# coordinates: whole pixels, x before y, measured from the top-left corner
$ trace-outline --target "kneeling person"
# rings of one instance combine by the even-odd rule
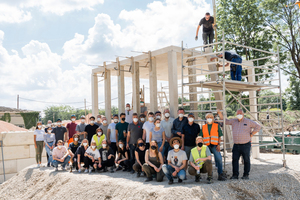
[[[66,165],[69,161],[71,157],[70,157],[69,153],[66,148],[66,147],[63,146],[63,142],[62,140],[58,140],[57,145],[58,146],[54,148],[52,153],[53,161],[53,166],[55,167],[55,171],[59,170],[58,169],[58,164],[61,164],[63,172],[64,171],[66,171],[65,165],[66,167]]]
[[[74,157],[77,150],[81,144],[79,141],[79,136],[78,134],[74,134],[73,137],[73,143],[72,141],[69,145],[69,149],[68,147],[69,155],[71,156],[70,163],[71,161],[70,166],[70,171],[71,173],[74,166],[77,170],[76,163],[76,157]]]
[[[103,140],[102,143],[102,148],[99,150],[100,154],[100,159],[101,167],[97,169],[103,169],[104,173],[105,172],[107,171],[107,167],[111,167],[111,171],[112,173],[114,172],[113,170],[114,160],[115,158],[113,150],[107,145],[107,141],[105,140]]]
[[[212,183],[212,170],[211,153],[209,149],[206,145],[203,145],[203,140],[201,136],[198,136],[196,139],[196,144],[197,146],[191,150],[191,152],[189,160],[190,166],[188,167],[188,171],[190,175],[195,176],[195,181],[198,182],[200,181],[200,172],[203,173],[208,173],[208,177],[207,179],[209,184]]]
[[[94,142],[91,142],[91,146],[87,149],[84,155],[84,163],[85,173],[89,172],[90,173],[97,168],[97,163],[99,168],[100,166],[101,168],[100,159],[100,155],[99,151],[96,147],[96,142],[92,141]]]

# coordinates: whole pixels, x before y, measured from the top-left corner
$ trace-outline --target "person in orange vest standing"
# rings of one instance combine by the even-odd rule
[[[220,152],[220,137],[223,136],[222,130],[218,123],[214,123],[214,115],[211,113],[207,113],[205,117],[207,122],[206,124],[202,126],[202,130],[200,130],[200,132],[199,136],[203,136],[203,142],[209,149],[214,155],[216,164],[218,169],[218,180],[223,181],[227,180],[226,179],[225,175],[223,174],[222,163],[222,158]]]

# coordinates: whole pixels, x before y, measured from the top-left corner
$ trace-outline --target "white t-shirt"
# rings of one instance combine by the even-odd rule
[[[149,138],[150,140],[149,135],[150,137],[150,132],[154,127],[155,126],[154,123],[151,123],[148,121],[144,123],[142,129],[144,129],[146,132],[146,143],[149,143]]]
[[[116,135],[115,128],[117,123],[112,123],[108,125],[108,129],[110,130],[110,141],[112,142],[116,142]]]
[[[125,116],[125,121],[130,124],[131,123],[133,122],[133,110],[127,111],[126,109],[125,113],[126,117]]]
[[[98,149],[97,148],[93,151],[91,147],[89,147],[86,151],[87,154],[91,156],[94,156],[92,157],[96,160],[100,157],[100,153]]]
[[[170,150],[168,153],[167,159],[169,162],[170,160],[172,164],[178,167],[180,167],[183,163],[184,160],[187,160],[187,156],[185,151],[181,150],[180,150],[177,152],[173,151],[175,150]]]
[[[163,120],[162,122],[161,120],[161,127],[164,128],[166,137],[171,138],[172,136],[171,127],[172,129],[174,118],[172,118],[170,117],[168,121]]]
[[[45,132],[42,128],[41,130],[36,129],[34,132],[34,135],[36,135],[36,141],[44,141],[44,138]]]

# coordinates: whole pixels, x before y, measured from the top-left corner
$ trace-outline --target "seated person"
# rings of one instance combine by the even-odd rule
[[[134,165],[133,164],[133,168],[137,173],[137,177],[140,177],[141,173],[141,170],[144,175],[143,167],[142,169],[144,162],[145,164],[145,154],[146,150],[145,145],[145,141],[143,139],[139,138],[137,141],[137,148],[135,150],[135,155],[136,161]]]
[[[69,145],[68,152],[69,150],[69,155],[71,156],[70,163],[70,172],[72,172],[72,168],[75,167],[76,167],[76,160],[74,163],[74,155],[76,152],[81,143],[79,141],[79,136],[78,134],[74,134],[73,137],[73,143],[72,141]]]
[[[164,164],[162,168],[165,174],[169,181],[168,185],[169,184],[173,184],[173,177],[179,176],[178,177],[178,181],[180,184],[184,178],[185,180],[186,174],[185,168],[187,164],[187,157],[186,152],[180,149],[179,149],[182,144],[182,142],[180,138],[178,137],[173,137],[170,141],[170,146],[175,149],[169,151],[167,156],[168,164]]]
[[[106,139],[105,133],[104,135],[103,132],[102,128],[98,127],[96,130],[96,134],[95,135],[94,134],[92,138],[92,142],[94,141],[96,144],[98,151],[102,146],[102,141]]]
[[[71,157],[70,157],[69,153],[66,148],[66,147],[63,146],[63,142],[62,140],[58,140],[57,145],[58,146],[54,148],[52,153],[53,161],[52,163],[55,168],[55,171],[59,170],[58,169],[58,165],[61,164],[63,172],[64,171],[66,171],[65,165],[66,167],[66,165],[69,161]]]
[[[87,139],[83,139],[81,145],[78,147],[76,153],[75,151],[74,159],[73,159],[75,164],[76,163],[77,163],[76,167],[76,171],[77,169],[80,174],[81,172],[81,163],[84,163],[84,155],[89,146],[88,144],[88,140]]]
[[[97,163],[99,168],[100,166],[101,168],[100,159],[100,155],[99,151],[96,147],[96,142],[93,142],[92,140],[91,145],[86,151],[84,155],[84,163],[85,173],[89,172],[90,173],[96,169],[97,169]]]
[[[143,170],[145,173],[147,177],[148,178],[144,181],[146,182],[151,181],[153,180],[152,175],[155,174],[156,174],[156,180],[157,182],[161,182],[163,179],[163,177],[164,175],[162,171],[163,159],[161,152],[158,151],[158,143],[154,140],[153,139],[150,143],[150,149],[146,150],[145,157],[145,162],[143,165]]]
[[[115,162],[115,163],[119,165],[117,169],[115,170],[118,171],[123,169],[123,171],[130,171],[130,163],[129,159],[128,152],[124,146],[124,144],[123,140],[119,140],[117,154],[117,158]]]
[[[102,168],[105,173],[107,171],[107,167],[111,167],[111,173],[113,173],[113,167],[115,158],[113,150],[108,145],[106,140],[103,140],[102,143],[102,148],[99,150],[100,154],[100,159],[101,167],[99,169],[101,170]]]
[[[209,184],[212,183],[212,170],[211,153],[209,149],[206,145],[203,145],[203,140],[201,136],[198,136],[196,139],[196,144],[197,146],[191,150],[191,152],[189,160],[190,166],[188,167],[188,171],[190,175],[195,176],[195,181],[198,182],[200,181],[200,173],[208,173],[208,177],[207,179]]]

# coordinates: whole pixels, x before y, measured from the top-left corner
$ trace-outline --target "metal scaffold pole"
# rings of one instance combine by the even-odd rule
[[[183,89],[184,91],[183,86],[184,88],[183,83],[183,74],[184,76],[183,71],[184,66],[183,63],[183,49],[184,51],[183,44],[183,40],[181,43],[181,81],[182,79],[181,84],[181,98],[182,96],[181,102],[181,106],[183,109],[183,101],[184,103],[183,94],[184,96]]]
[[[225,42],[224,33],[223,31],[222,40],[222,51],[223,59],[222,57],[223,64],[223,71],[222,75],[223,81],[223,145],[224,157],[223,155],[224,161],[224,172],[226,168],[226,116],[227,118],[226,109],[226,105],[225,107],[226,102],[225,81]]]

